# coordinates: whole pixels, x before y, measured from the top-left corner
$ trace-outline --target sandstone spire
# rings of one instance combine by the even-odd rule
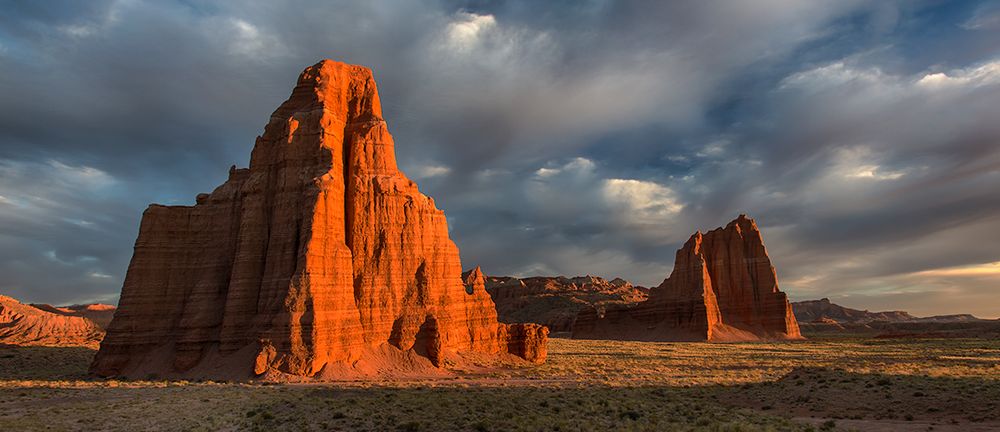
[[[512,354],[543,362],[547,331],[538,325],[498,325],[493,304],[484,289],[465,290],[457,248],[449,238],[445,216],[396,166],[393,140],[384,121],[373,75],[367,68],[325,60],[303,71],[290,97],[273,114],[254,147],[248,169],[230,169],[229,179],[210,194],[199,195],[196,206],[150,206],[144,213],[118,310],[91,368],[98,375],[240,377],[268,373],[332,379],[359,369],[378,374],[383,365],[416,355],[439,367],[444,359],[465,353]]]
[[[794,339],[802,337],[786,295],[778,289],[776,275],[755,222],[744,214],[723,227],[706,233],[696,232],[677,253],[673,270],[663,283],[650,291],[649,299],[630,308],[610,308],[602,313],[593,308],[582,311],[574,324],[573,336],[577,338],[599,338],[653,340],[698,340],[723,341],[765,339]]]

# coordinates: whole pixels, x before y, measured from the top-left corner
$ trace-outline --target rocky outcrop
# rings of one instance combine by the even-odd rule
[[[107,328],[114,314],[116,307],[108,304],[94,303],[96,304],[82,304],[58,307],[47,304],[31,304],[31,306],[60,315],[84,317],[90,320],[99,326],[102,330]]]
[[[210,194],[198,195],[196,206],[150,206],[144,213],[116,315],[90,370],[100,375],[220,377],[305,377],[327,379],[444,365],[446,360],[467,353],[501,356],[511,354],[533,361],[544,361],[545,330],[533,325],[513,326],[498,324],[492,301],[480,284],[467,290],[462,280],[458,249],[449,238],[445,216],[396,166],[393,140],[383,119],[375,83],[370,69],[326,60],[304,70],[289,99],[276,110],[253,148],[249,169],[230,168],[229,179]]]
[[[882,311],[876,312],[849,308],[833,303],[827,298],[791,303],[802,332],[807,335],[821,335],[828,336],[844,334],[854,337],[860,336],[881,337],[957,337],[988,338],[995,337],[1000,329],[994,321],[981,319],[968,314],[941,315],[926,317],[918,317],[904,311]]]
[[[753,220],[742,215],[724,227],[703,234],[699,231],[693,235],[676,254],[674,269],[664,282],[651,290],[648,300],[629,307],[607,308],[604,312],[590,307],[580,312],[573,327],[573,337],[642,340],[682,340],[732,341],[766,339],[796,339],[801,337],[797,323],[785,294],[778,289],[775,272],[765,249],[760,232]]]
[[[507,340],[507,351],[520,357],[531,360],[537,363],[544,362],[547,356],[547,341],[549,329],[545,326],[530,322],[514,322],[504,321],[504,324],[500,324],[502,334],[501,339]],[[463,273],[462,277],[467,293],[477,293],[486,291],[486,285],[488,280],[479,266]],[[492,311],[496,312],[496,308],[491,300]]]
[[[821,323],[832,321],[838,323],[861,323],[875,321],[908,321],[918,319],[905,311],[893,311],[873,312],[848,308],[832,303],[827,297],[819,300],[811,300],[792,303],[793,312],[798,321],[804,323],[816,322]]]
[[[96,348],[104,335],[104,331],[92,321],[86,318],[69,314],[55,313],[33,305],[24,304],[10,297],[0,295],[0,344],[19,345],[66,346],[83,346]]]
[[[648,288],[634,286],[627,281],[617,278],[610,281],[599,277],[589,275],[578,277],[530,277],[526,278],[504,277],[487,277],[485,287],[496,305],[500,322],[530,322],[544,325],[554,332],[569,332],[578,313],[589,306],[602,310],[610,306],[631,304],[646,300],[648,293]]]

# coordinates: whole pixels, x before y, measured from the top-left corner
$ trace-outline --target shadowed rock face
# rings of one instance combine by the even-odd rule
[[[248,169],[231,168],[229,179],[210,194],[199,194],[196,206],[151,206],[145,210],[117,312],[91,368],[98,375],[248,376],[268,372],[323,378],[357,366],[364,359],[379,368],[403,366],[378,362],[411,357],[387,355],[387,347],[403,353],[415,353],[437,366],[449,355],[466,352],[489,354],[513,353],[533,361],[544,361],[545,330],[531,325],[512,327],[498,324],[493,304],[481,284],[468,291],[462,281],[458,249],[448,237],[445,215],[396,166],[393,140],[382,117],[379,98],[370,69],[326,60],[304,70],[290,97],[273,114],[254,147]]]
[[[551,277],[540,276],[523,278],[490,276],[486,280],[486,289],[496,305],[500,322],[531,322],[545,325],[553,332],[569,332],[578,313],[589,306],[601,309],[614,305],[632,304],[646,299],[648,295],[648,288],[634,286],[627,281],[617,278],[610,281],[599,277],[589,275],[570,278],[561,276]]]
[[[602,315],[596,308],[586,308],[577,316],[572,337],[644,340],[693,340],[726,341],[765,339],[790,339],[801,338],[798,326],[785,294],[778,289],[775,273],[763,244],[760,231],[752,219],[742,215],[724,227],[706,233],[696,232],[676,254],[674,269],[664,282],[650,291],[649,299],[630,307],[607,308]]]

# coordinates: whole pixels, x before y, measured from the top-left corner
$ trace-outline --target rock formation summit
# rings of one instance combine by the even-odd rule
[[[203,377],[284,379],[297,378],[335,379],[437,370],[469,358],[500,359],[517,356],[533,362],[544,362],[547,329],[534,324],[498,324],[496,310],[482,283],[464,284],[458,250],[448,235],[445,215],[396,166],[393,140],[383,119],[373,73],[367,68],[325,60],[304,70],[289,99],[278,107],[253,147],[249,169],[230,168],[229,179],[210,194],[199,195],[194,206],[151,205],[144,213],[117,311],[90,370],[101,376]]]
[[[755,222],[743,214],[723,228],[718,228],[707,233],[696,232],[677,253],[673,270],[663,283],[651,289],[648,300],[629,307],[609,307],[603,311],[593,307],[582,310],[574,323],[573,337],[584,339],[615,339],[669,341],[734,341],[768,339],[797,339],[801,337],[795,317],[785,294],[778,289],[776,274],[764,246],[760,232]]]

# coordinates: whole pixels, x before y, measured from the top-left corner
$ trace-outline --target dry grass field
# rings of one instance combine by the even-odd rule
[[[83,348],[0,348],[0,430],[341,430],[462,431],[690,430],[723,431],[873,430],[954,431],[1000,430],[1000,341],[979,339],[825,339],[791,343],[704,344],[698,343],[647,343],[553,339],[547,364],[481,376],[460,376],[436,381],[291,385],[190,382],[95,380],[84,373],[94,351]]]

